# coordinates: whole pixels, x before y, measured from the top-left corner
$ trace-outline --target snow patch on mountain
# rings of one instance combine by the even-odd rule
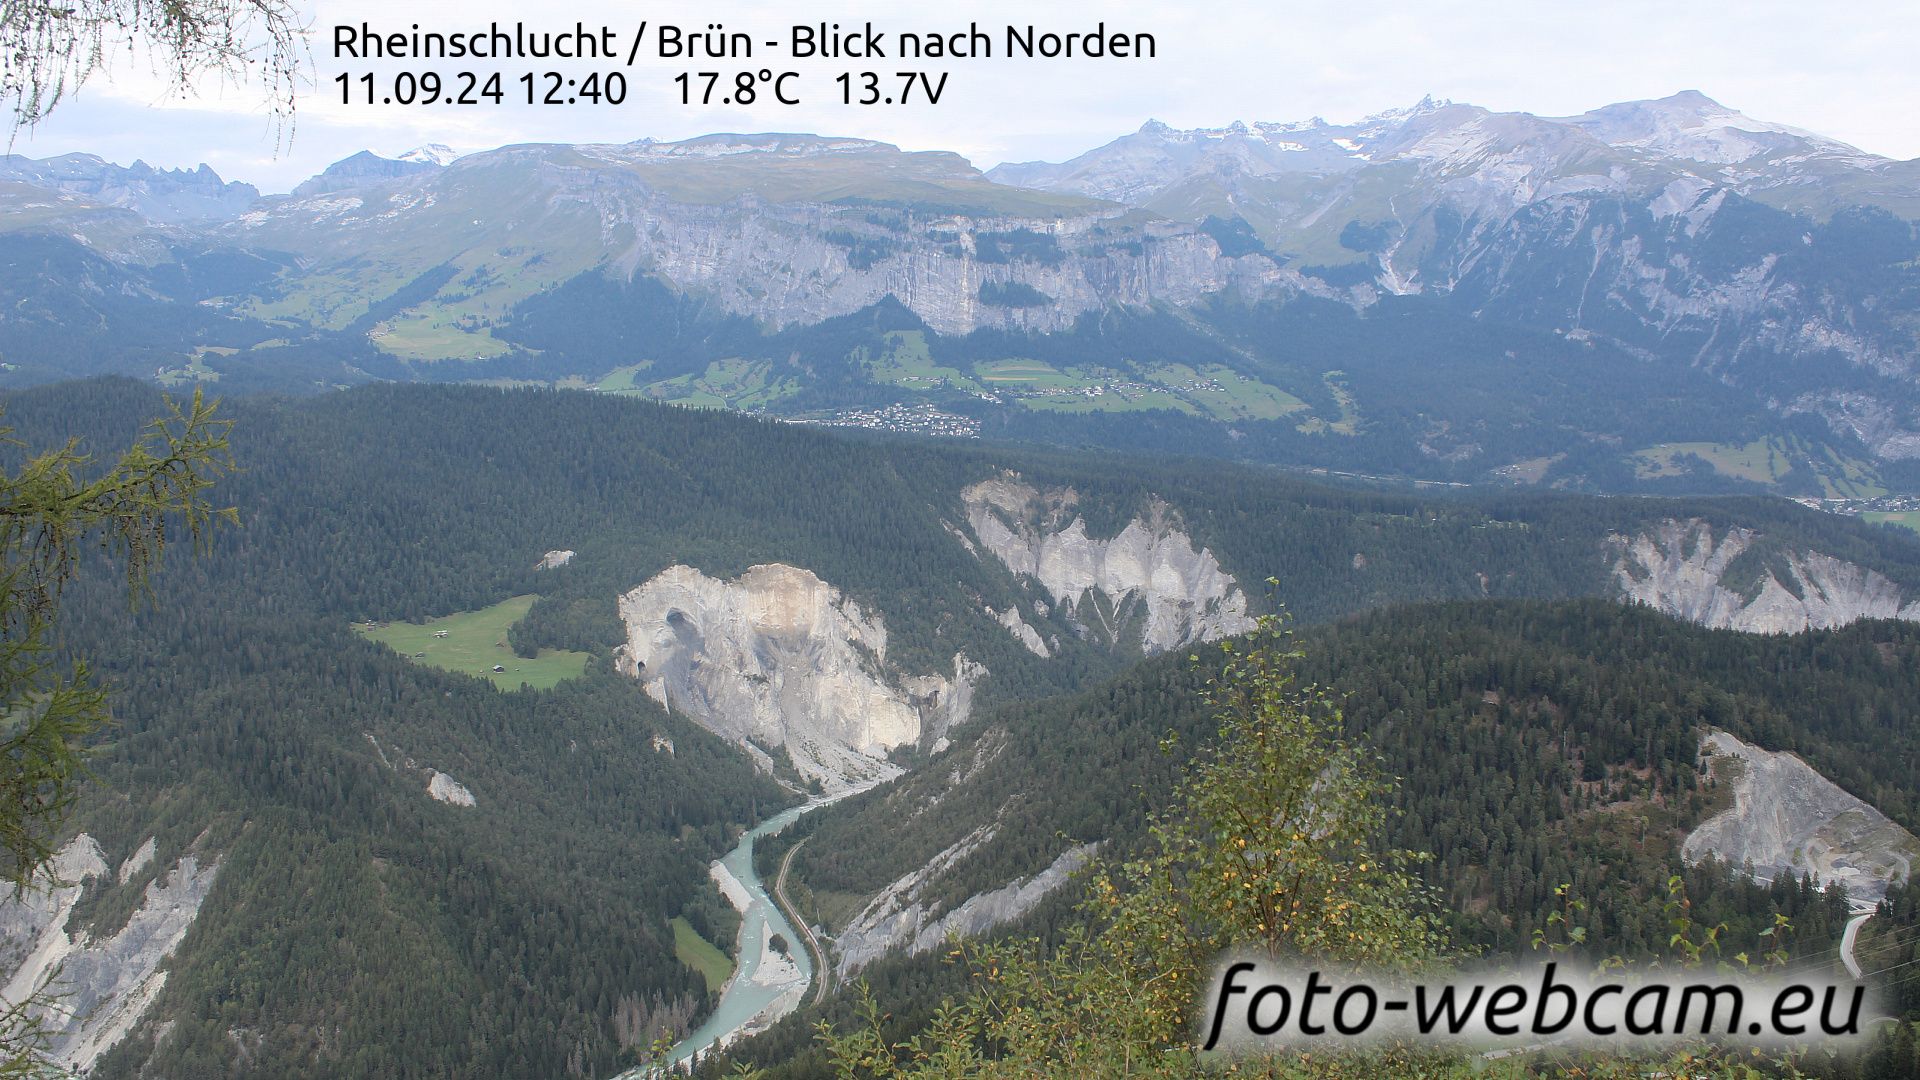
[[[1640,150],[1664,157],[1684,159],[1708,164],[1733,165],[1791,148],[1853,158],[1864,164],[1875,159],[1856,148],[1798,128],[1751,118],[1696,91],[1688,90],[1660,99],[1616,103],[1574,117],[1560,118],[1556,121],[1580,128],[1612,146]]]
[[[415,164],[424,164],[443,167],[458,159],[461,155],[453,149],[441,143],[433,143],[420,146],[399,155],[393,160]]]

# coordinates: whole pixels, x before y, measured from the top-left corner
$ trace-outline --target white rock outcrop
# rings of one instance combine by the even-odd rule
[[[566,566],[572,561],[576,554],[574,550],[550,550],[544,554],[533,569],[555,569]]]
[[[1760,538],[1754,531],[1735,527],[1716,540],[1712,526],[1702,519],[1669,519],[1635,536],[1610,535],[1607,544],[1615,585],[1623,598],[1700,625],[1763,633],[1786,633],[1836,627],[1869,617],[1920,620],[1920,600],[1907,601],[1898,585],[1877,572],[1816,552],[1799,552],[1783,558],[1786,580],[1768,569],[1751,599],[1724,583],[1730,564]]]
[[[1737,867],[1750,865],[1757,880],[1768,882],[1783,874],[1810,875],[1823,885],[1841,882],[1852,900],[1874,902],[1884,897],[1888,885],[1906,880],[1920,851],[1920,840],[1877,810],[1829,781],[1794,754],[1761,750],[1725,732],[1713,732],[1702,740],[1702,752],[1710,755],[1715,776],[1733,780],[1734,805],[1698,826],[1683,842],[1682,857],[1695,864],[1710,857]]]
[[[67,923],[89,880],[111,876],[98,843],[83,833],[67,844],[24,894],[0,896],[0,972],[7,979],[0,995],[9,1003],[22,1002],[41,989],[59,999],[55,1008],[39,1010],[51,1036],[47,1050],[58,1064],[83,1073],[133,1028],[164,986],[167,976],[161,967],[190,929],[217,873],[219,864],[189,853],[147,885],[144,900],[119,931],[97,940],[84,930],[69,934]]]
[[[117,872],[118,883],[124,885],[148,866],[156,854],[156,839],[150,836],[133,854],[123,861]]]
[[[1099,540],[1088,535],[1085,520],[1073,511],[1076,495],[1069,490],[1042,493],[1010,473],[969,486],[962,494],[969,523],[980,543],[1015,573],[1035,578],[1056,603],[1086,622],[1097,623],[1112,642],[1138,620],[1141,648],[1150,655],[1198,641],[1212,640],[1251,630],[1256,623],[1248,614],[1246,596],[1208,548],[1197,548],[1166,505],[1156,502],[1146,515],[1134,518],[1114,537]]]
[[[1045,868],[1033,876],[1012,882],[1000,888],[976,894],[918,931],[908,949],[915,954],[928,952],[952,938],[974,937],[1025,914],[1087,864],[1098,846],[1090,843],[1075,846],[1061,853]]]
[[[929,952],[955,937],[972,937],[1023,916],[1089,862],[1098,845],[1085,843],[1068,849],[1037,874],[972,896],[944,913],[923,898],[931,882],[995,836],[991,826],[978,829],[934,857],[926,866],[901,877],[877,894],[834,940],[837,973],[846,978],[889,952],[904,948],[914,955]]]
[[[783,747],[800,773],[831,791],[897,775],[899,768],[887,761],[888,752],[964,722],[971,703],[971,686],[986,670],[958,655],[952,679],[941,675],[903,676],[888,663],[885,623],[809,571],[784,564],[762,564],[730,582],[714,579],[687,565],[672,566],[620,598],[618,608],[628,635],[616,658],[617,669],[641,679],[649,696],[747,749],[763,767],[772,767],[770,752]]]
[[[922,867],[904,874],[877,893],[833,940],[837,973],[844,978],[885,955],[890,950],[911,941],[928,919],[921,897],[928,884],[993,838],[997,829],[992,824],[980,826],[933,857]]]
[[[475,805],[475,798],[469,789],[447,774],[435,770],[431,772],[427,790],[428,794],[437,801],[463,807],[471,807]]]
[[[1035,654],[1043,658],[1049,658],[1052,654],[1051,648],[1035,629],[1024,620],[1017,607],[1011,607],[1004,612],[995,614],[989,607],[987,613],[1012,634],[1018,641]]]

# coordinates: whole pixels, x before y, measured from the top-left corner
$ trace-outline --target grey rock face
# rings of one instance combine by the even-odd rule
[[[1137,618],[1142,649],[1150,655],[1197,641],[1213,640],[1253,629],[1244,594],[1208,549],[1197,548],[1166,506],[1157,503],[1148,515],[1135,518],[1116,536],[1102,540],[1088,536],[1084,520],[1072,511],[1075,496],[1069,491],[1042,493],[1011,474],[975,484],[962,493],[970,524],[982,545],[1012,571],[1038,580],[1056,603],[1071,611],[1090,613],[1110,642]]]
[[[883,956],[889,951],[912,940],[926,920],[926,910],[919,900],[928,883],[966,858],[995,835],[995,827],[988,825],[978,828],[937,854],[924,866],[900,877],[876,894],[833,940],[837,972],[844,978]]]
[[[1764,751],[1721,731],[1703,738],[1702,752],[1711,755],[1715,776],[1734,784],[1734,806],[1701,824],[1683,843],[1682,855],[1691,863],[1711,857],[1734,866],[1750,865],[1756,878],[1765,883],[1783,874],[1809,875],[1822,884],[1843,883],[1853,900],[1875,902],[1883,898],[1888,885],[1905,881],[1920,850],[1920,841],[1874,808],[1831,783],[1794,754]]]
[[[1767,569],[1751,596],[1728,585],[1729,565],[1760,538],[1752,530],[1733,528],[1717,539],[1710,524],[1702,519],[1668,520],[1632,538],[1616,534],[1607,540],[1616,585],[1622,597],[1700,625],[1762,633],[1786,633],[1842,626],[1862,618],[1920,619],[1920,602],[1905,599],[1899,587],[1881,574],[1817,552],[1799,552],[1785,557],[1778,568]]]
[[[0,995],[10,1002],[21,1002],[41,988],[58,999],[58,1008],[42,1013],[53,1036],[48,1052],[62,1065],[83,1072],[132,1029],[166,983],[163,965],[190,928],[217,874],[218,864],[189,853],[147,886],[145,899],[123,927],[110,937],[96,940],[84,931],[69,934],[67,922],[88,880],[110,875],[98,845],[84,833],[64,847],[33,889],[19,897],[0,897],[0,968],[9,979]],[[135,873],[143,852],[151,859],[150,842],[127,861]]]
[[[1075,846],[1060,854],[1044,869],[1031,877],[1012,882],[998,889],[976,894],[918,931],[909,947],[911,953],[927,953],[952,938],[976,937],[997,926],[1013,921],[1030,911],[1046,896],[1061,886],[1091,860],[1098,845],[1089,843]]]
[[[987,613],[1006,629],[1030,651],[1044,659],[1052,655],[1051,648],[1035,629],[1023,619],[1017,607],[1010,607],[1007,611],[996,614],[990,608]]]
[[[471,807],[475,805],[475,799],[471,791],[448,774],[435,770],[431,772],[427,790],[429,796],[437,801],[463,807]]]
[[[833,790],[898,774],[886,753],[963,722],[970,708],[972,683],[986,673],[983,667],[957,655],[952,679],[939,675],[904,676],[888,663],[885,623],[809,571],[781,564],[763,564],[730,583],[713,579],[688,566],[673,566],[620,598],[619,611],[629,638],[616,657],[618,669],[642,680],[649,695],[745,748],[768,766],[767,751],[784,747],[801,773]]]
[[[412,177],[432,174],[443,167],[445,163],[429,156],[422,156],[409,159],[392,159],[380,157],[368,151],[362,151],[330,165],[326,170],[294,187],[293,196],[301,197],[348,191]]]
[[[930,884],[994,836],[992,827],[982,827],[940,853],[924,867],[903,876],[874,897],[833,942],[839,976],[848,977],[889,952],[904,949],[914,954],[928,953],[953,938],[973,937],[1023,916],[1089,862],[1098,845],[1081,843],[1060,854],[1051,864],[1035,875],[974,895],[942,914],[923,897]]]
[[[132,166],[117,166],[91,154],[71,154],[40,160],[8,155],[0,156],[0,180],[14,180],[49,190],[81,196],[95,203],[131,210],[150,221],[162,224],[220,222],[245,212],[261,197],[252,184],[224,182],[213,169],[203,163],[198,169],[156,169],[137,160]]]
[[[568,565],[577,554],[573,550],[548,550],[535,565],[535,569],[556,569]]]

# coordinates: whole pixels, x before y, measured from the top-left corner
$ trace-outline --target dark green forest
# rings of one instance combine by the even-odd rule
[[[1909,704],[1920,694],[1920,629],[1905,623],[1861,623],[1838,631],[1771,637],[1699,629],[1635,607],[1580,601],[1440,604],[1392,609],[1299,631],[1300,677],[1341,701],[1347,726],[1398,780],[1390,843],[1433,856],[1421,869],[1462,955],[1520,955],[1563,902],[1554,892],[1563,883],[1584,905],[1590,955],[1645,962],[1666,954],[1671,927],[1663,910],[1669,876],[1682,873],[1696,922],[1724,926],[1725,957],[1761,950],[1776,911],[1792,920],[1788,951],[1800,963],[1833,970],[1848,906],[1843,891],[1787,879],[1761,887],[1732,867],[1681,865],[1679,840],[1729,797],[1696,768],[1701,734],[1721,729],[1770,749],[1788,749],[1910,829],[1920,828],[1920,734]],[[984,822],[997,833],[921,895],[940,906],[1035,872],[1075,842],[1102,841],[1111,860],[1141,847],[1154,809],[1166,805],[1181,765],[1213,728],[1199,693],[1218,666],[1206,648],[1150,661],[1095,689],[994,714],[951,750],[956,762],[810,816],[757,850],[768,863],[804,837],[795,868],[813,897],[871,893]],[[903,1036],[929,1021],[937,1004],[965,990],[965,975],[934,956],[886,960],[865,973]],[[1864,971],[1887,970],[1899,1008],[1914,1016],[1920,982],[1907,962],[1919,937],[1910,891],[1895,891],[1859,948]],[[818,1074],[810,1024],[824,1016],[844,1025],[852,1018],[844,996],[821,1013],[801,1013],[741,1052],[779,1077]],[[1082,917],[1064,895],[1045,902],[1015,930],[1051,939]]]
[[[986,615],[1040,594],[956,536],[961,488],[1009,468],[1039,487],[1072,486],[1091,534],[1110,536],[1157,497],[1243,582],[1279,581],[1255,607],[1284,607],[1302,622],[1308,677],[1351,694],[1348,716],[1405,782],[1399,842],[1428,849],[1463,943],[1498,951],[1524,940],[1558,881],[1591,893],[1598,930],[1629,953],[1648,947],[1645,890],[1668,865],[1673,835],[1714,801],[1694,773],[1692,747],[1704,722],[1789,750],[1912,827],[1915,759],[1901,704],[1911,687],[1912,630],[1884,624],[1778,640],[1709,633],[1602,602],[1488,605],[1484,598],[1570,599],[1606,592],[1605,536],[1678,515],[1765,534],[1752,559],[1811,546],[1920,589],[1920,544],[1891,531],[1765,499],[1604,499],[1552,494],[1441,494],[1326,486],[1274,471],[1195,459],[838,437],[793,425],[573,392],[376,384],[325,396],[229,400],[237,472],[214,492],[241,515],[202,556],[173,551],[137,610],[102,557],[63,596],[65,650],[93,661],[116,702],[71,827],[92,832],[114,864],[155,836],[159,857],[125,883],[91,884],[76,919],[102,933],[123,924],[150,882],[189,852],[222,868],[151,1015],[159,1018],[102,1060],[99,1076],[609,1075],[651,1036],[681,1030],[708,1005],[704,982],[674,958],[669,919],[682,915],[712,941],[731,942],[732,916],[704,872],[744,826],[796,797],[612,670],[617,596],[676,562],[725,578],[768,560],[806,566],[887,620],[892,661],[905,672],[941,671],[960,650],[989,667],[973,724],[944,760],[1003,748],[932,817],[907,814],[946,768],[806,820],[800,872],[809,890],[850,892],[877,887],[945,843],[938,828],[1005,810],[1022,821],[939,886],[952,898],[1032,870],[1077,837],[1132,844],[1178,762],[1158,748],[1170,730],[1188,747],[1205,733],[1193,663],[1081,638],[1057,611],[1058,658],[1036,658]],[[479,680],[418,666],[350,631],[351,622],[438,617],[533,592],[542,597],[511,633],[513,646],[588,651],[587,674],[548,691],[499,692]],[[121,378],[17,391],[3,402],[21,452],[74,437],[105,455],[162,409],[155,390]],[[1784,882],[1769,891],[1701,874],[1698,899],[1743,928],[1776,907],[1791,911],[1807,943],[1832,936],[1831,901]],[[945,975],[890,960],[903,1018],[930,1006]],[[431,770],[454,776],[476,796],[473,808],[427,798]],[[563,570],[533,569],[553,547],[579,552]],[[1064,925],[1063,901],[1035,914],[1043,929]]]

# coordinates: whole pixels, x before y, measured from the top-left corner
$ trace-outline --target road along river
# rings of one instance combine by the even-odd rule
[[[764,1029],[798,1007],[814,978],[814,965],[805,945],[808,937],[792,925],[763,885],[753,866],[754,841],[777,833],[805,813],[867,789],[863,786],[814,800],[775,815],[745,834],[735,848],[709,868],[718,885],[742,916],[735,972],[723,989],[718,1006],[708,1020],[673,1048],[666,1062],[669,1068],[682,1066],[697,1054],[703,1058],[712,1048]],[[771,949],[771,938],[778,933],[789,946],[784,956]],[[642,1075],[636,1070],[622,1078]]]

